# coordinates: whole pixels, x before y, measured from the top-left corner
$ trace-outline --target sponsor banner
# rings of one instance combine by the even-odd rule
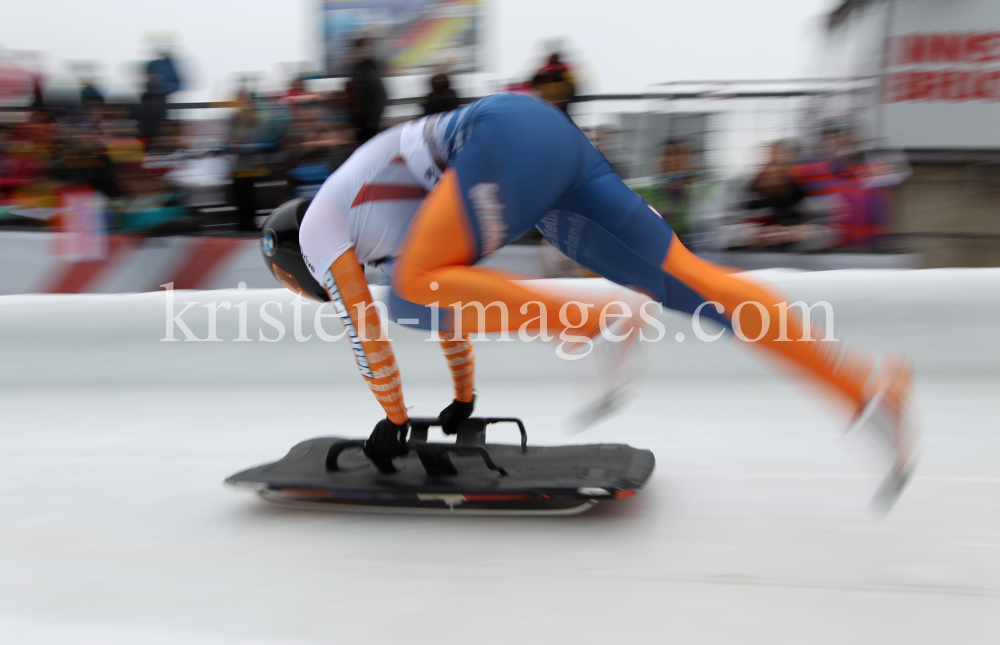
[[[882,97],[882,135],[893,145],[913,149],[1000,149],[1000,3],[995,0],[960,0],[948,3],[917,0],[892,4],[888,33],[884,43]]]
[[[431,74],[444,68],[452,74],[479,70],[479,33],[483,0],[320,0],[323,17],[323,43],[326,72],[329,76],[350,76],[354,61],[352,45],[361,36],[371,37],[376,43],[377,58],[384,64],[383,75]]]

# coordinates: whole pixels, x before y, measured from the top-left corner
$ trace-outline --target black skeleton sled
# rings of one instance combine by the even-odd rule
[[[407,454],[394,460],[395,473],[380,473],[361,451],[364,441],[322,436],[298,443],[282,459],[236,473],[226,480],[227,484],[256,491],[263,500],[283,506],[324,509],[416,513],[511,514],[571,514],[585,511],[603,501],[624,499],[637,493],[651,475],[655,462],[652,452],[620,444],[602,444],[555,446],[528,446],[525,425],[517,418],[471,418],[458,430],[454,444],[427,442],[428,428],[442,425],[436,418],[412,418]],[[500,423],[516,424],[520,432],[520,445],[486,443],[486,427]]]

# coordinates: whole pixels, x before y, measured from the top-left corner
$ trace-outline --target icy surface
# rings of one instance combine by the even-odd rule
[[[206,337],[206,301],[248,302],[248,342],[239,343],[235,310],[218,311],[218,343],[160,342],[165,335],[164,295],[102,296],[21,296],[0,298],[0,639],[5,643],[169,644],[358,643],[992,643],[1000,621],[1000,271],[900,272],[763,273],[758,276],[807,301],[827,299],[835,306],[837,335],[865,348],[905,350],[917,359],[917,393],[926,431],[924,459],[909,489],[886,520],[866,511],[878,478],[849,442],[837,443],[844,417],[796,380],[730,342],[700,343],[686,320],[665,315],[665,339],[648,345],[649,374],[625,413],[582,435],[567,436],[562,423],[583,401],[582,365],[556,359],[551,344],[477,342],[480,413],[521,416],[534,443],[622,441],[655,451],[658,469],[641,495],[566,519],[377,516],[280,510],[221,484],[235,470],[280,457],[296,441],[324,434],[366,435],[380,412],[355,371],[346,342],[294,341],[290,299],[279,291],[179,293],[175,300],[199,302],[183,317],[197,336]],[[409,404],[415,415],[433,415],[450,400],[449,378],[438,348],[421,333],[392,328]],[[259,341],[260,303],[281,300],[287,336],[278,344]],[[314,308],[303,309],[309,332]]]

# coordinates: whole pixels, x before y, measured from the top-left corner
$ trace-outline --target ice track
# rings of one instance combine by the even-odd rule
[[[218,311],[218,343],[165,342],[164,294],[115,296],[7,296],[0,304],[0,642],[22,644],[465,643],[997,643],[1000,625],[1000,270],[943,270],[916,272],[759,273],[797,298],[834,304],[837,335],[865,348],[905,350],[917,360],[917,394],[927,430],[923,463],[892,515],[881,521],[865,509],[878,479],[850,445],[837,444],[841,420],[811,391],[730,342],[700,343],[686,319],[664,315],[667,335],[649,348],[650,373],[626,412],[581,436],[566,436],[561,423],[581,401],[581,367],[555,358],[552,345],[477,342],[479,414],[522,416],[533,443],[621,441],[654,450],[658,467],[643,494],[578,516],[561,518],[471,518],[356,515],[279,510],[222,487],[222,478],[248,465],[276,458],[300,439],[330,433],[366,435],[380,413],[354,369],[346,342],[295,342],[290,298],[278,291],[178,292],[176,313],[185,301],[248,301],[248,342],[239,342],[235,310]],[[425,334],[392,328],[408,400],[416,415],[434,415],[450,398],[448,373],[435,343],[424,343]],[[286,337],[276,344],[258,341],[260,303],[282,300]],[[183,317],[197,337],[206,337],[207,310],[196,305]],[[305,328],[311,333],[313,308],[305,308]],[[327,320],[328,333],[339,333],[339,322]]]

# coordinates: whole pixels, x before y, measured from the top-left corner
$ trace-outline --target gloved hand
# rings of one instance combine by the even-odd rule
[[[447,435],[457,434],[463,423],[472,416],[475,400],[475,396],[471,402],[463,402],[455,400],[450,404],[440,413],[438,418],[442,425],[442,431]]]
[[[380,473],[395,473],[396,469],[392,462],[393,458],[408,454],[409,450],[406,444],[406,439],[409,428],[409,421],[399,426],[388,419],[382,419],[376,426],[363,448],[363,452],[375,465]]]

